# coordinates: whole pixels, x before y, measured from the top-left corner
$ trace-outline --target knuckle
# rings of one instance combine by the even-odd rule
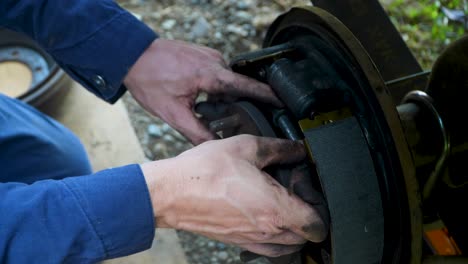
[[[276,213],[273,215],[272,222],[277,228],[281,230],[286,228],[286,225],[284,219],[279,213]]]
[[[266,226],[270,226],[271,227],[270,229],[274,230],[278,233],[282,231],[280,230],[286,229],[286,227],[284,219],[281,214],[281,213],[276,210],[271,210],[268,214],[268,220],[269,224]]]
[[[264,231],[265,232],[256,233],[252,238],[252,240],[258,243],[259,243],[271,240],[272,239],[274,235],[271,234],[271,233]]]
[[[259,139],[256,137],[251,135],[245,134],[238,136],[239,144],[236,145],[249,149],[254,148],[258,148],[259,144]]]

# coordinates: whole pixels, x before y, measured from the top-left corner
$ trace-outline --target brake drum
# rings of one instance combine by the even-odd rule
[[[317,252],[322,255],[321,263],[420,263],[422,251],[422,217],[418,186],[415,174],[415,168],[395,104],[383,80],[370,57],[352,33],[335,17],[323,10],[313,7],[294,8],[276,19],[267,33],[262,50],[235,58],[232,63],[233,70],[269,84],[285,104],[293,123],[300,126],[301,137],[307,142],[311,161],[315,164],[323,192],[329,207],[331,222],[329,239],[322,244],[309,244],[303,251],[303,262],[315,263]],[[289,137],[284,132],[280,137]]]

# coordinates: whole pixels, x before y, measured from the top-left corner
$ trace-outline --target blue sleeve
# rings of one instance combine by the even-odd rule
[[[139,165],[130,165],[124,167],[106,170],[92,175],[67,178],[59,181],[47,180],[28,185],[19,183],[0,183],[0,263],[93,263],[106,259],[132,254],[150,248],[153,239],[155,226],[151,203],[144,178]]]
[[[67,73],[99,97],[111,103],[115,102],[126,90],[122,82],[128,71],[138,58],[157,36],[151,29],[137,19],[131,14],[120,7],[112,0],[1,0],[0,5],[0,26],[24,33],[39,43],[57,62]]]

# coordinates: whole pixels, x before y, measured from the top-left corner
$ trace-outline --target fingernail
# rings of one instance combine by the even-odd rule
[[[321,220],[302,227],[302,231],[308,235],[309,235],[308,241],[309,240],[317,243],[321,242],[326,239],[326,238],[328,234],[328,229],[322,219]]]

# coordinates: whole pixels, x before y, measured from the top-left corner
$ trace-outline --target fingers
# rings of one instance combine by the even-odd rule
[[[221,69],[216,75],[216,79],[210,83],[210,87],[205,87],[209,92],[230,95],[228,96],[253,98],[266,103],[270,103],[280,108],[283,105],[269,86],[256,80],[243,75],[238,74],[226,69]]]
[[[282,211],[282,216],[284,220],[287,225],[287,229],[306,239],[306,240],[318,243],[326,239],[328,232],[328,222],[325,222],[321,215],[316,208],[309,205],[303,201],[295,195],[289,195],[289,201],[287,202],[287,206],[284,207]]]
[[[275,211],[275,225],[282,228],[290,231],[312,242],[320,242],[324,240],[328,234],[329,221],[328,214],[325,203],[320,196],[314,189],[310,187],[310,183],[305,182],[309,187],[300,187],[302,180],[306,180],[303,172],[296,172],[293,178],[293,183],[292,187],[297,189],[306,199],[314,204],[314,207],[308,204],[291,192],[289,192],[270,177],[264,177],[268,180],[271,180],[270,185],[275,187],[278,197],[278,207]],[[298,141],[260,137],[247,136],[243,135],[232,139],[239,141],[233,144],[239,149],[246,151],[245,158],[260,169],[276,164],[287,164],[296,163],[304,159],[306,155],[305,147]],[[321,208],[319,212],[315,205]],[[309,191],[315,192],[308,195]]]
[[[313,207],[318,213],[323,225],[321,228],[319,223],[319,228],[326,232],[329,230],[330,218],[328,208],[325,199],[322,194],[315,189],[312,180],[311,169],[306,166],[302,166],[295,168],[292,172],[291,179],[289,189],[292,189],[297,196],[298,196],[304,201],[313,206]],[[323,233],[322,230],[317,231],[311,230],[309,231],[312,232]],[[319,235],[317,239],[322,239]]]
[[[312,181],[312,177],[314,177],[311,172],[311,169],[306,166],[296,167],[298,168],[293,169],[291,178],[290,187],[294,192],[297,195],[303,200],[313,206],[317,210],[323,221],[325,225],[325,230],[326,228],[328,231],[330,219],[328,208],[324,197],[322,193],[318,192],[314,187],[314,183]]]
[[[299,251],[302,249],[303,245],[288,245],[268,244],[244,244],[239,246],[251,252],[261,255],[271,257],[277,257],[294,253]],[[247,256],[241,256],[241,258],[245,258]],[[242,253],[245,254],[247,253]]]
[[[263,137],[257,137],[256,140],[256,148],[252,148],[256,151],[251,153],[250,160],[251,162],[261,169],[271,165],[275,165],[290,164],[298,162],[302,160],[306,157],[306,153],[304,145],[298,141],[294,141],[282,139],[269,138]]]
[[[177,110],[177,121],[173,120],[173,118],[168,118],[167,122],[193,143],[191,144],[197,145],[209,140],[215,139],[215,136],[207,130],[207,128],[196,118],[191,110],[180,106]]]

